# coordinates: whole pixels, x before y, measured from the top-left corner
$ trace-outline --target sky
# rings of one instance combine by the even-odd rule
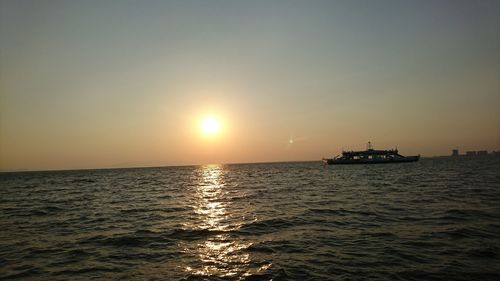
[[[468,150],[500,150],[500,1],[404,1],[217,1],[24,1],[0,1],[0,170],[37,170],[259,162],[315,160],[336,155],[344,149],[364,149],[368,140],[378,149],[398,148],[401,154],[431,156],[451,154],[451,149],[458,148],[463,153]],[[220,122],[219,133],[206,135],[198,124],[209,115]]]

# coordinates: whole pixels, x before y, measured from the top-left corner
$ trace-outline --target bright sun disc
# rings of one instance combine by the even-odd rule
[[[214,118],[207,118],[202,121],[201,127],[204,133],[210,135],[216,134],[220,129],[220,123]]]

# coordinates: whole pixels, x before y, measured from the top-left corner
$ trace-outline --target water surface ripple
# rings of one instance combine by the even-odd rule
[[[0,173],[0,280],[86,280],[90,279],[151,280],[458,280],[500,280],[500,158],[486,157],[469,159],[436,158],[424,159],[417,163],[349,166],[323,166],[316,162],[233,165],[46,172]]]

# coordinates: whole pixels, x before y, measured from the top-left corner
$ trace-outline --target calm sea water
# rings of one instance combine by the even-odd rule
[[[318,163],[290,163],[151,168],[49,172],[0,173],[0,279],[56,280],[103,279],[164,280],[391,280],[500,280],[500,157],[424,159],[417,163],[347,166],[323,166]]]

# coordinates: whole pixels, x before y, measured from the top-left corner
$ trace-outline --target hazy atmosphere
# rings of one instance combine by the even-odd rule
[[[403,154],[428,156],[449,155],[452,149],[469,150],[500,150],[500,1],[8,1],[0,0],[0,170],[61,169],[309,160],[316,160],[339,153],[343,149],[363,149],[369,140],[378,148],[398,148]]]
[[[118,0],[52,1],[0,0],[0,280],[338,280],[411,280],[500,281],[500,76],[500,0],[309,0],[178,0]]]

